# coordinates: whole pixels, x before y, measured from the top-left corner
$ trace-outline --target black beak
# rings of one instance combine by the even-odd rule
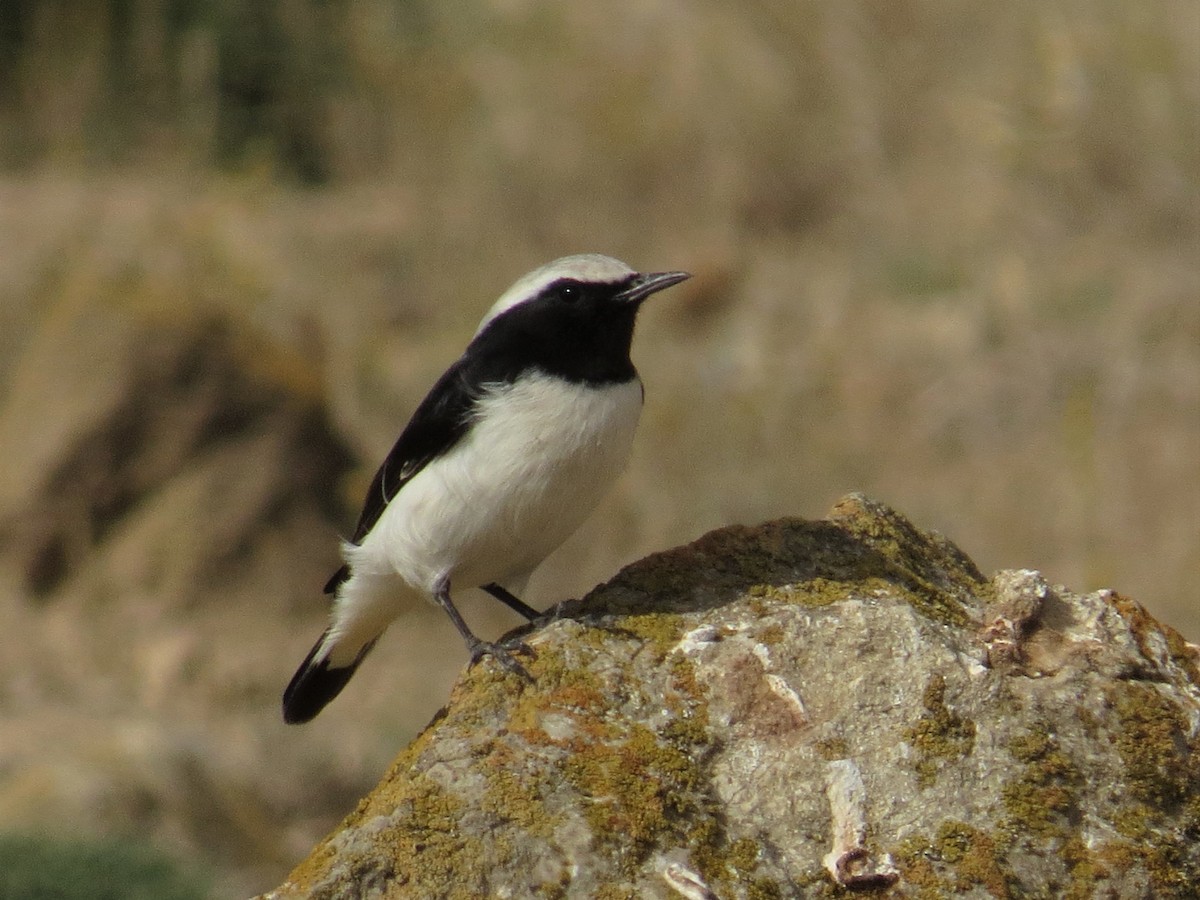
[[[639,274],[633,276],[627,287],[614,297],[619,302],[637,303],[652,294],[679,283],[691,277],[691,273],[679,271],[670,272]]]

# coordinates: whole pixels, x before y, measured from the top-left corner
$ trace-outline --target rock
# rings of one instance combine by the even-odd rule
[[[646,558],[525,634],[533,683],[526,684],[489,661],[468,669],[439,713],[344,822],[268,898],[534,897],[747,898],[843,896],[847,889],[902,897],[1186,897],[1200,880],[1200,683],[1197,648],[1151,619],[1137,603],[1106,590],[1083,595],[1047,583],[1034,571],[1005,571],[986,579],[956,546],[875,502],[852,494],[823,521],[791,519],[714,531],[690,545]]]

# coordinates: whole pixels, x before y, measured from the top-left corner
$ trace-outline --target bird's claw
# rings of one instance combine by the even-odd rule
[[[471,647],[470,665],[473,665],[486,655],[491,657],[509,672],[530,683],[534,680],[525,667],[514,658],[507,647],[495,643],[480,641]],[[534,651],[523,642],[518,641],[512,646],[512,650],[525,654],[534,655]]]
[[[521,640],[519,635],[515,635],[503,640],[499,644],[500,647],[511,652],[532,658],[536,658],[537,655],[535,650],[525,642]]]

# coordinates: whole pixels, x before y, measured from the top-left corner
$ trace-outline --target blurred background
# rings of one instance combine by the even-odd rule
[[[239,897],[272,887],[355,803],[442,703],[466,656],[449,622],[430,606],[401,617],[343,696],[310,726],[284,728],[278,695],[326,619],[322,588],[367,482],[417,401],[468,340],[483,310],[522,272],[564,253],[600,250],[644,269],[690,269],[696,278],[648,303],[634,344],[648,399],[630,470],[595,516],[544,568],[528,599],[540,606],[586,590],[627,562],[727,523],[824,514],[843,493],[860,489],[951,537],[985,569],[1028,566],[1076,589],[1117,588],[1195,642],[1200,630],[1200,6],[1185,0],[1008,2],[619,0],[608,4],[546,4],[523,0],[8,0],[0,6],[0,872],[0,895],[17,898],[50,873],[97,891],[94,859],[125,885],[113,897]],[[512,614],[479,596],[463,600],[466,615],[489,637],[517,624]]]

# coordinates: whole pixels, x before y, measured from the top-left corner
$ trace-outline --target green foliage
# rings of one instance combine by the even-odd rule
[[[102,166],[172,155],[229,168],[261,167],[282,178],[310,184],[325,181],[329,174],[327,115],[335,86],[357,78],[343,35],[348,3],[317,0],[213,3],[208,0],[179,0],[147,6],[123,0],[104,0],[86,5],[15,3],[0,8],[0,135],[0,165],[14,167],[53,157]],[[43,97],[39,105],[28,101],[35,88]]]
[[[0,836],[0,900],[200,900],[209,893],[199,878],[159,852],[144,845],[115,840],[73,841],[32,835],[11,834]]]

